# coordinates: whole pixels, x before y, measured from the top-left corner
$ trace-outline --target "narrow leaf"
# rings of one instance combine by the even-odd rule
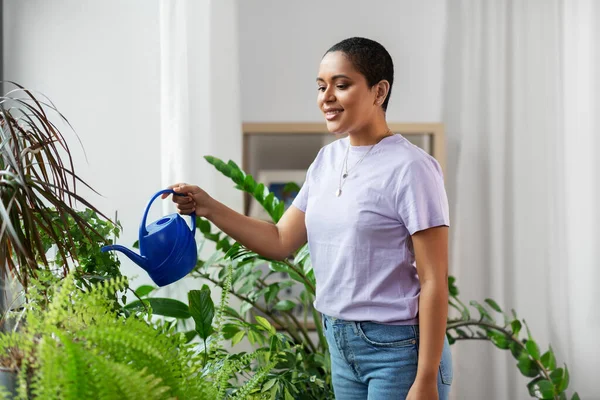
[[[540,352],[539,347],[535,341],[530,339],[529,341],[528,339],[525,345],[528,352],[531,356],[534,359],[539,361],[540,359]]]
[[[485,303],[487,303],[491,308],[500,313],[504,312],[502,310],[495,301],[489,298],[487,299],[485,299]]]

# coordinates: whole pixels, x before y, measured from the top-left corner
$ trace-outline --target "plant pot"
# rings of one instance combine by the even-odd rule
[[[9,394],[8,399],[11,399],[16,396],[16,382],[17,374],[12,370],[5,368],[0,367],[0,389],[2,389]]]

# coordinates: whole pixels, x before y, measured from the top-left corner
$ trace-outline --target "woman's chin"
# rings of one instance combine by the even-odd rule
[[[347,131],[342,127],[344,126],[338,122],[340,121],[326,121],[326,125],[329,132],[330,133],[336,135],[342,135]]]

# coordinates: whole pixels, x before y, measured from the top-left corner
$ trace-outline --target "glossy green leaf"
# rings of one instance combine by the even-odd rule
[[[553,384],[555,385],[558,392],[562,392],[566,390],[570,382],[570,378],[567,366],[565,364],[564,368],[559,368],[553,371],[550,375]]]
[[[215,307],[214,309],[214,304],[210,295],[210,290],[207,285],[203,285],[202,290],[192,290],[188,292],[188,297],[190,312],[196,324],[196,330],[201,338],[205,340],[213,333],[212,322],[214,315]]]
[[[276,334],[276,331],[274,327],[270,324],[268,320],[263,317],[259,316],[256,316],[255,318],[258,324],[264,328],[269,332],[272,334]]]
[[[277,381],[277,379],[271,379],[267,381],[266,381],[263,386],[261,392],[263,393],[268,391],[274,386]]]
[[[142,285],[135,290],[135,294],[139,297],[144,297],[146,296],[156,289],[156,287],[149,285]]]
[[[520,360],[523,356],[525,354],[523,348],[519,343],[512,341],[511,341],[509,345],[509,349],[510,349],[512,354],[515,359]]]
[[[574,394],[571,399],[572,400],[581,400],[578,394],[579,393],[574,393]]]
[[[535,360],[540,360],[540,352],[539,347],[535,341],[531,339],[527,341],[525,345],[528,352],[531,357]]]
[[[514,336],[517,338],[521,330],[522,326],[521,322],[518,320],[516,319],[511,322],[511,328]]]
[[[531,396],[540,399],[554,399],[554,388],[553,383],[545,379],[539,378],[533,380],[527,385],[529,392]]]
[[[490,329],[487,333],[487,334],[491,342],[497,347],[501,349],[508,349],[511,342],[503,333],[491,330]]]
[[[252,175],[247,175],[244,180],[243,185],[245,191],[252,193],[255,189],[256,183]]]
[[[521,357],[519,360],[517,365],[520,371],[524,376],[529,377],[536,377],[539,373],[539,368],[535,362],[535,361],[529,358]]]
[[[232,346],[234,346],[242,340],[246,334],[246,332],[242,330],[242,331],[237,332],[233,337],[232,340]]]
[[[556,369],[556,359],[552,348],[550,346],[550,348],[547,352],[542,355],[541,360],[542,364],[546,369],[551,371],[552,370]]]
[[[145,304],[149,305],[152,309],[153,314],[168,317],[180,319],[186,319],[190,317],[189,307],[184,303],[175,299],[165,298],[148,298],[143,300]],[[124,307],[125,309],[130,310],[142,311],[145,310],[144,304],[138,300],[135,300]]]

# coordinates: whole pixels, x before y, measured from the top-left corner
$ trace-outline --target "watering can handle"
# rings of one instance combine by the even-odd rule
[[[156,198],[166,193],[169,193],[174,195],[183,196],[187,196],[181,193],[177,193],[171,189],[166,189],[158,192],[154,195],[148,203],[143,216],[142,222],[140,226],[140,237],[146,236],[148,233],[146,229],[146,222],[148,213],[153,202]],[[195,237],[196,225],[196,217],[194,213],[190,214],[191,220],[191,231]]]

